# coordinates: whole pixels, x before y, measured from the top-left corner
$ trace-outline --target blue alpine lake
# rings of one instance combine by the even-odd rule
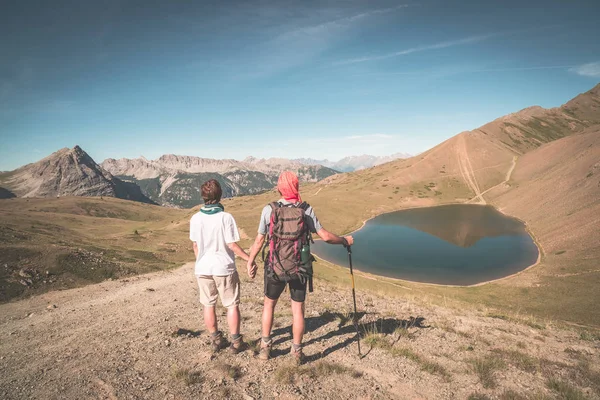
[[[448,205],[404,210],[381,215],[367,221],[364,227],[352,234],[355,240],[352,250],[353,267],[364,272],[411,281],[449,285],[470,285],[505,277],[520,271],[535,263],[538,257],[538,249],[522,222],[506,216],[489,206],[471,205]],[[312,246],[312,252],[321,258],[338,265],[348,267],[348,253],[342,246],[330,245],[321,241],[316,241]]]

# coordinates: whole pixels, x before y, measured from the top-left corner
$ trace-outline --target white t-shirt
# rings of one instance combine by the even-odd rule
[[[210,215],[198,212],[190,219],[190,240],[197,243],[198,251],[198,255],[195,266],[195,275],[205,275],[226,276],[231,274],[236,271],[235,262],[235,255],[233,251],[228,248],[227,244],[236,242],[240,240],[238,230],[234,219],[232,215],[226,212],[221,212]]]

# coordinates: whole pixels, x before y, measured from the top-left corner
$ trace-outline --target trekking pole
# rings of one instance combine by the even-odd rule
[[[346,247],[348,254],[349,263],[351,279],[352,287],[353,304],[354,308],[353,321],[357,334],[357,338],[358,350],[359,356],[362,356],[361,352],[360,343],[360,332],[358,327],[357,312],[356,300],[355,289],[355,284],[353,272],[351,247],[344,239],[344,247]]]

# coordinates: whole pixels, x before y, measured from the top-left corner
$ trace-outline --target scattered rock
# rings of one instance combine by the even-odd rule
[[[55,309],[58,307],[54,304],[50,304],[52,305],[48,305],[47,308],[48,309]]]
[[[24,269],[20,269],[19,272],[19,276],[23,277],[24,278],[29,278],[33,277],[33,274],[28,270]]]

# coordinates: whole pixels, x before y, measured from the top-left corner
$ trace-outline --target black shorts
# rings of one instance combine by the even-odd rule
[[[306,297],[306,291],[307,285],[306,280],[303,284],[299,279],[294,279],[288,282],[278,281],[268,277],[265,272],[264,279],[264,288],[265,296],[272,300],[278,300],[285,288],[288,284],[291,297],[292,300],[298,302],[304,302]]]

